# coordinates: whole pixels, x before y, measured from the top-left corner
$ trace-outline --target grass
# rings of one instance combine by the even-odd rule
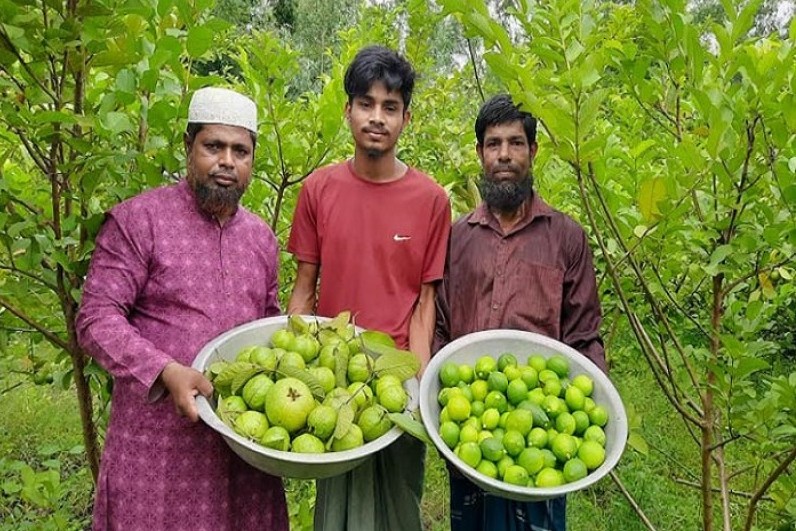
[[[0,474],[0,529],[83,529],[90,519],[92,488],[90,477],[83,460],[79,416],[73,391],[61,391],[51,386],[36,386],[26,383],[4,394],[0,403]],[[701,528],[699,490],[675,480],[698,481],[699,462],[695,447],[682,422],[675,414],[643,367],[613,371],[612,376],[628,409],[640,413],[639,431],[649,446],[648,456],[628,448],[616,469],[617,476],[658,531]],[[619,488],[609,477],[590,488],[570,496],[568,508],[569,530],[574,531],[630,531],[647,529]],[[425,487],[422,508],[426,530],[448,531],[449,492],[445,464],[431,448],[427,454]],[[287,480],[286,484],[292,527],[295,531],[311,529],[311,506],[315,488],[311,481]],[[775,529],[778,523],[773,512],[762,507],[758,530]],[[25,483],[22,470],[27,465],[38,475]],[[7,389],[13,382],[0,377],[0,389]],[[48,485],[47,478],[52,479],[53,469],[60,480],[55,485]],[[738,525],[742,514],[740,505],[733,508]],[[744,460],[745,456],[732,455],[737,460]]]

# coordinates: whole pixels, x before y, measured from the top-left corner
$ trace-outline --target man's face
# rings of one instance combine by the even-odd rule
[[[221,218],[228,217],[234,213],[241,197],[249,184],[252,170],[254,146],[249,131],[241,127],[211,124],[203,126],[191,144],[186,140],[187,166],[187,179],[197,198],[200,208],[209,214]]]
[[[479,187],[483,200],[491,207],[504,212],[510,212],[519,207],[531,194],[533,180],[530,170],[536,151],[536,144],[529,144],[521,120],[487,127],[482,144],[477,145],[477,152],[482,164],[483,174]]]
[[[349,123],[356,146],[370,157],[378,158],[392,152],[403,129],[410,118],[410,112],[404,108],[402,95],[398,90],[388,91],[383,82],[375,82],[365,96],[355,96],[350,103],[346,104],[345,112],[346,118]]]

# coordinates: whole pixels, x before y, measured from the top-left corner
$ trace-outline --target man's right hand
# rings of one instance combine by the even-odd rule
[[[195,398],[200,393],[208,398],[212,395],[213,387],[210,381],[199,371],[172,361],[167,364],[160,375],[160,380],[169,392],[178,414],[186,417],[193,422],[198,421],[198,411]]]

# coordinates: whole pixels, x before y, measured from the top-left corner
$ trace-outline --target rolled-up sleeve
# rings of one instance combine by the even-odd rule
[[[81,347],[115,378],[133,378],[150,391],[150,399],[158,399],[159,391],[153,395],[153,385],[165,366],[172,358],[154,346],[152,342],[143,337],[129,319],[137,298],[145,285],[148,277],[148,265],[153,243],[152,237],[140,237],[148,231],[145,220],[138,220],[135,224],[126,223],[110,212],[99,234],[84,287],[81,304],[76,320],[77,336]]]

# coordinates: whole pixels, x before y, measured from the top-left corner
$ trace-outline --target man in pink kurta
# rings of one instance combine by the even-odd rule
[[[277,243],[271,230],[257,217],[237,204],[250,179],[256,128],[255,104],[240,94],[220,89],[202,89],[192,99],[186,143],[188,172],[186,180],[141,194],[112,208],[98,236],[77,321],[80,345],[114,377],[110,423],[103,453],[94,509],[94,529],[197,530],[289,529],[282,480],[251,468],[232,453],[218,434],[197,420],[194,395],[211,393],[212,385],[190,365],[202,346],[217,335],[247,321],[280,313],[277,303]]]

